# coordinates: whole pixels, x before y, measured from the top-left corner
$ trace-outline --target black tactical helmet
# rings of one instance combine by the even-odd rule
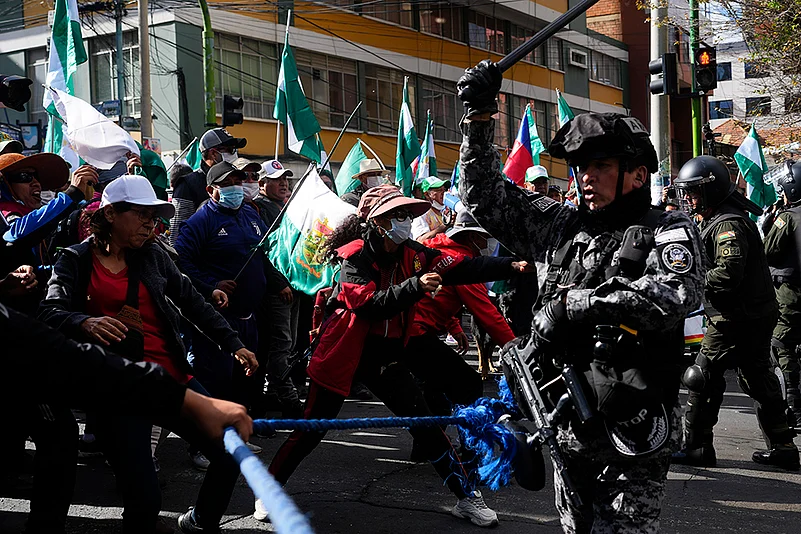
[[[576,116],[557,131],[548,149],[549,154],[554,157],[564,159],[570,162],[586,162],[591,160],[615,157],[634,160],[646,166],[650,174],[658,171],[658,162],[655,150],[650,140],[650,134],[638,119],[615,113],[585,113]]]
[[[673,184],[677,192],[677,197],[681,208],[688,213],[693,214],[702,213],[707,210],[716,208],[728,199],[732,199],[740,207],[757,215],[762,215],[762,209],[755,204],[736,192],[736,184],[732,182],[728,169],[723,162],[713,156],[703,155],[691,159],[682,166],[676,179]],[[690,201],[691,194],[698,195],[698,202],[694,207]]]
[[[785,194],[789,203],[792,204],[801,200],[801,162],[796,162],[789,160],[783,164],[786,168],[786,173],[782,173],[777,180],[779,185]]]

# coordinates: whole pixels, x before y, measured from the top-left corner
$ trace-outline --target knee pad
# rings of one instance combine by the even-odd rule
[[[682,382],[689,391],[700,394],[706,391],[710,386],[712,378],[709,369],[711,361],[701,352],[696,359],[695,363],[686,369],[682,377]]]

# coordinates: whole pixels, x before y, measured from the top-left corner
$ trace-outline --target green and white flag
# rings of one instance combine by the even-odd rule
[[[332,284],[335,272],[334,268],[323,258],[322,249],[333,230],[347,217],[356,212],[356,208],[343,201],[324,184],[314,168],[307,177],[290,203],[278,227],[268,238],[270,259],[277,269],[285,275],[294,289],[313,296],[319,290]]]
[[[777,199],[774,187],[770,184],[765,183],[764,176],[768,169],[759,141],[755,125],[752,125],[749,134],[744,140],[734,156],[737,165],[747,184],[747,195],[750,200],[762,208],[772,205]],[[750,214],[752,220],[757,220],[757,216]]]
[[[426,128],[421,147],[421,153],[418,160],[415,177],[415,185],[420,184],[422,181],[431,176],[437,176],[437,167],[433,134],[434,126],[433,120],[429,109],[427,115],[427,121]]]
[[[368,159],[363,150],[361,140],[357,141],[344,159],[336,176],[335,183],[337,194],[341,196],[357,188],[361,181],[351,178],[360,171],[360,161]]]
[[[299,78],[296,63],[289,42],[289,33],[287,29],[277,85],[276,100],[273,117],[286,126],[288,147],[291,151],[304,156],[317,163],[322,163],[320,146],[317,135],[321,128],[308,103]]]
[[[201,163],[203,160],[201,152],[199,146],[199,138],[195,138],[189,149],[187,151],[185,158],[186,163],[195,171],[201,168]]]
[[[531,104],[527,104],[526,109],[526,113],[528,121],[529,131],[529,139],[533,165],[540,165],[540,154],[545,152],[546,149],[539,136],[537,125],[534,114],[531,108]]]
[[[50,45],[49,66],[45,85],[74,96],[74,84],[73,77],[79,65],[87,61],[87,56],[83,43],[77,4],[76,0],[56,0]],[[52,91],[44,90],[43,106],[49,114],[47,134],[43,151],[60,154],[71,166],[73,170],[79,166],[79,159],[70,145],[64,131],[65,127],[53,101]]]
[[[400,112],[397,142],[396,163],[396,176],[395,183],[401,190],[405,196],[411,197],[414,179],[414,175],[411,165],[420,154],[420,144],[413,123],[408,94],[408,76],[404,80],[403,97]]]
[[[571,108],[567,103],[559,89],[556,89],[557,97],[557,102],[559,121],[560,128],[575,116]]]

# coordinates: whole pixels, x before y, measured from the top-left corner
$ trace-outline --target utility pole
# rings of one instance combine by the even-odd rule
[[[658,171],[651,178],[651,196],[652,204],[657,205],[661,203],[663,190],[665,186],[669,185],[671,172],[670,157],[670,97],[666,95],[652,95],[650,102],[650,115],[651,139],[656,151],[659,167]],[[660,0],[659,4],[651,9],[650,23],[651,27],[651,58],[658,58],[668,52],[667,3]]]
[[[122,26],[122,19],[125,14],[125,10],[123,0],[114,0],[114,16],[116,24],[116,52],[115,56],[116,60],[117,82],[117,98],[119,101],[119,120],[121,126],[124,114],[125,79],[124,78],[124,49]]]
[[[693,150],[693,158],[702,155],[702,145],[701,130],[703,121],[701,104],[702,100],[702,96],[696,96],[691,99],[692,128]],[[699,40],[699,15],[698,0],[689,0],[690,14],[690,61],[691,65],[695,66],[695,53]],[[696,88],[695,69],[691,68],[693,92]]]
[[[140,108],[141,112],[140,125],[141,134],[142,138],[153,136],[152,125],[151,90],[150,77],[149,42],[148,0],[138,0],[139,4],[139,62],[141,75]]]
[[[203,16],[204,27],[202,32],[203,46],[203,57],[204,79],[205,93],[206,127],[216,126],[216,97],[214,79],[214,66],[213,59],[214,35],[208,5],[206,0],[198,0],[199,5]]]

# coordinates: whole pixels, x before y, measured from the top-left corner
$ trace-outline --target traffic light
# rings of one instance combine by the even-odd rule
[[[695,62],[694,66],[696,91],[706,93],[717,87],[717,78],[716,49],[713,47],[698,47],[694,53]]]
[[[243,122],[243,115],[241,111],[243,107],[244,103],[243,99],[240,97],[235,97],[228,95],[224,95],[223,100],[222,127],[244,123]]]
[[[677,60],[677,53],[665,53],[659,58],[649,62],[649,73],[660,78],[654,79],[650,82],[650,93],[656,95],[673,95],[678,93]]]

